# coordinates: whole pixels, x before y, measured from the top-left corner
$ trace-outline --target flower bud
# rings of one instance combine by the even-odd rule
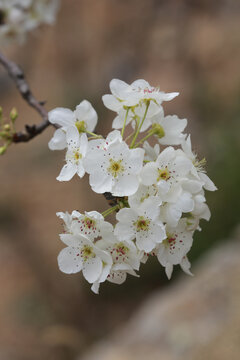
[[[165,134],[163,127],[160,124],[154,123],[152,126],[153,132],[154,130],[154,135],[159,136],[157,137],[161,138],[165,136]]]
[[[6,152],[7,148],[6,144],[5,146],[0,147],[0,155],[2,155]]]
[[[13,108],[10,113],[10,118],[13,123],[14,123],[18,116],[18,113],[16,108]]]

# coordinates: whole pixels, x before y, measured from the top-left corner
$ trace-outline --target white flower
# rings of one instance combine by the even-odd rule
[[[48,115],[49,117],[49,122],[60,127],[61,128],[56,130],[53,137],[49,142],[49,148],[52,150],[60,150],[64,149],[67,145],[66,140],[66,133],[68,128],[74,126],[76,127],[80,134],[86,131],[93,132],[96,126],[98,117],[96,112],[92,106],[87,100],[83,100],[76,108],[74,112],[66,108],[57,108],[50,111]]]
[[[150,146],[150,145],[146,140],[143,144],[143,148],[145,151],[145,155],[144,160],[149,161],[155,161],[157,158],[160,152],[160,148],[159,144],[155,144],[154,147]]]
[[[193,153],[192,148],[190,134],[185,141],[184,139],[181,144],[183,150],[186,155],[192,162],[194,166],[192,167],[192,171],[191,171],[193,175],[194,176],[201,181],[204,188],[209,191],[213,191],[217,190],[217,188],[207,175],[205,174],[202,163],[205,163],[205,161],[198,161],[197,159],[197,155]]]
[[[85,214],[82,214],[74,210],[73,214],[74,218],[72,222],[70,231],[74,234],[82,235],[86,236],[93,241],[98,238],[103,238],[107,241],[110,237],[110,240],[113,236],[113,227],[110,223],[105,221],[103,215],[96,211],[85,212]]]
[[[108,135],[106,139],[98,139],[90,140],[89,143],[89,150],[91,150],[98,151],[99,149],[102,150],[107,150],[109,146],[117,142],[122,142],[122,137],[119,131],[115,130],[111,132]]]
[[[183,130],[186,128],[187,124],[187,119],[180,119],[175,115],[169,115],[164,117],[164,113],[160,113],[151,118],[152,126],[152,128],[156,131],[155,135],[156,135],[160,144],[165,145],[177,145],[181,144],[184,139],[185,139],[186,135],[182,134]]]
[[[151,87],[147,81],[141,79],[135,81],[130,85],[129,85],[122,81],[114,78],[110,83],[110,87],[112,94],[104,95],[102,98],[105,106],[110,109],[118,113],[117,117],[113,120],[113,128],[118,129],[122,127],[126,114],[128,108],[128,116],[126,124],[135,119],[144,117],[147,105],[148,107],[146,117],[141,130],[144,131],[151,125],[150,118],[162,110],[161,106],[162,102],[171,100],[179,94],[177,93],[164,93],[157,88]]]
[[[141,183],[136,193],[128,197],[128,202],[130,206],[131,207],[136,208],[141,207],[145,200],[150,199],[156,204],[157,201],[157,205],[160,206],[162,202],[161,198],[158,193],[158,186],[156,185],[146,186],[142,184]]]
[[[71,126],[67,130],[66,135],[66,139],[68,147],[66,155],[66,165],[64,165],[57,179],[59,181],[67,181],[71,180],[73,176],[77,173],[80,178],[84,176],[85,172],[83,164],[83,160],[87,152],[88,144],[88,140],[86,134],[80,135],[76,127]]]
[[[135,106],[144,101],[151,101],[157,105],[161,105],[162,101],[170,101],[180,93],[165,93],[161,91],[157,88],[151,87],[147,81],[141,79],[135,81],[130,85],[129,85],[122,81],[117,79],[113,79],[110,83],[110,89],[113,95],[104,95],[102,99],[103,99],[104,105],[111,110],[118,112],[124,107],[130,107]]]
[[[69,234],[61,234],[60,237],[63,242],[68,246],[58,254],[58,264],[61,271],[68,274],[76,273],[82,270],[83,274],[85,278],[89,283],[93,283],[97,281],[101,282],[105,281],[110,271],[112,264],[112,259],[110,255],[106,252],[98,248],[87,238],[82,236]]]
[[[163,220],[163,222],[166,222],[169,226],[174,227],[176,227],[183,213],[191,213],[194,209],[194,200],[192,196],[193,195],[188,192],[184,191],[182,191],[180,195],[178,197],[173,203],[169,202],[164,203],[164,204],[161,208],[161,216]]]
[[[142,184],[147,185],[158,184],[159,193],[161,196],[163,201],[176,201],[181,192],[181,181],[186,178],[188,174],[192,167],[192,163],[186,156],[179,154],[177,150],[172,147],[168,147],[162,151],[155,162],[150,162],[145,165],[141,173]]]
[[[187,230],[186,221],[183,219],[181,219],[178,224],[179,225],[175,228],[167,226],[166,230],[167,234],[167,238],[157,247],[155,251],[160,264],[166,268],[166,272],[169,277],[170,271],[171,266],[174,265],[180,264],[183,258],[188,252],[192,246],[193,238],[192,239],[193,232]]]
[[[139,270],[140,262],[140,257],[139,252],[136,247],[133,241],[129,240],[130,241],[123,240],[118,237],[113,235],[112,237],[108,239],[104,238],[96,243],[96,246],[105,251],[109,253],[112,257],[113,261],[113,265],[115,265],[115,270],[129,270],[133,269],[135,270]]]
[[[146,252],[150,252],[155,248],[157,244],[161,243],[166,237],[165,227],[159,217],[159,212],[158,199],[155,203],[152,199],[147,199],[140,208],[124,208],[119,211],[116,216],[117,222],[114,232],[117,236],[123,240],[132,240],[136,238],[136,244],[139,250],[142,250]]]
[[[113,262],[110,273],[108,275],[106,280],[118,284],[122,284],[126,279],[128,273],[134,276],[138,276],[134,270],[138,270],[140,265],[140,261],[141,255],[137,249],[133,241],[125,241],[121,240],[115,236],[112,236],[112,238],[107,240],[105,238],[96,242],[96,246],[102,250],[103,250],[111,255]],[[92,290],[96,293],[98,293],[100,283],[96,283],[92,285]]]
[[[144,150],[139,148],[135,149],[129,149],[127,143],[117,140],[106,147],[108,148],[95,148],[89,151],[84,161],[85,170],[90,174],[90,184],[93,190],[97,193],[111,192],[115,196],[127,196],[136,192],[139,185],[139,180],[138,175],[142,169],[144,153]]]
[[[19,43],[23,43],[26,37],[26,33],[33,30],[41,25],[42,23],[51,24],[55,21],[56,14],[59,7],[59,0],[0,0],[0,7],[1,18],[0,27],[0,44],[7,44],[11,42],[16,41]]]
[[[206,203],[206,200],[204,195],[204,191],[202,189],[201,193],[198,194],[193,197],[194,203],[194,209],[191,211],[186,213],[185,215],[186,219],[186,223],[189,230],[202,230],[199,226],[200,219],[204,219],[208,222],[211,216],[211,214],[209,208]]]
[[[184,256],[180,263],[180,266],[185,273],[191,276],[193,276],[192,272],[190,271],[191,265],[191,264],[188,259],[187,256]],[[165,268],[165,271],[169,281],[172,275],[173,269],[173,265],[169,263],[168,262]]]

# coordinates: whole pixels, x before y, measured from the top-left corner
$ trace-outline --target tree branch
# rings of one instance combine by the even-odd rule
[[[0,52],[0,62],[7,71],[9,75],[14,81],[19,92],[25,101],[39,113],[43,120],[42,122],[36,125],[25,125],[26,132],[16,132],[13,136],[12,141],[15,143],[23,142],[27,142],[38,135],[42,133],[51,124],[48,119],[48,113],[44,107],[44,103],[37,100],[34,96],[25,78],[25,76],[21,68],[17,64],[12,61],[8,59]],[[113,206],[118,204],[120,198],[112,196],[112,193],[104,193],[104,198],[108,201],[110,206]]]
[[[48,113],[43,106],[44,103],[37,100],[34,96],[26,80],[23,72],[21,68],[16,64],[8,59],[0,52],[0,62],[7,71],[9,75],[14,81],[19,92],[25,101],[39,113],[43,120],[42,122],[36,125],[25,125],[26,132],[18,132],[14,134],[13,138],[13,142],[17,143],[22,142],[27,142],[41,133],[50,125],[51,125],[48,120]]]

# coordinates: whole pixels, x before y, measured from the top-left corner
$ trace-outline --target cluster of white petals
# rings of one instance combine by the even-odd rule
[[[151,256],[156,257],[165,270],[167,277],[171,277],[174,265],[179,265],[185,273],[191,275],[190,264],[187,255],[192,245],[194,232],[200,229],[200,219],[210,220],[210,211],[205,200],[205,190],[214,191],[216,187],[204,171],[205,160],[199,161],[192,150],[190,136],[183,133],[187,125],[187,119],[180,119],[175,115],[164,115],[162,103],[173,99],[179,93],[165,93],[151,86],[144,80],[138,80],[129,85],[115,78],[110,84],[112,94],[103,96],[104,105],[117,113],[112,125],[114,130],[105,137],[94,133],[98,118],[95,110],[87,100],[82,101],[74,111],[63,108],[56,108],[49,113],[49,121],[58,127],[49,143],[50,150],[66,150],[65,164],[56,180],[69,181],[76,173],[81,179],[87,172],[92,190],[114,201],[109,208],[102,213],[92,211],[82,214],[77,211],[56,214],[62,219],[64,231],[59,237],[66,246],[59,254],[58,261],[60,270],[68,274],[82,271],[84,277],[92,285],[91,289],[98,294],[100,284],[105,281],[121,284],[126,280],[128,274],[136,276],[141,263],[146,263]],[[106,216],[116,213],[116,224],[105,221]],[[134,131],[124,137],[127,124],[131,124]],[[147,141],[150,137],[156,143],[152,146]]]
[[[57,11],[58,11],[60,0],[0,0],[0,44],[6,44],[13,41],[17,41],[18,43],[22,43],[25,39],[27,33],[37,28],[42,24],[53,24],[55,20]]]

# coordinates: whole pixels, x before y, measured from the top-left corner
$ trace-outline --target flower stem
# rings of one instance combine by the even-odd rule
[[[102,211],[102,215],[105,219],[106,216],[110,215],[110,214],[118,209],[119,209],[119,205],[116,205],[108,209],[103,212]]]
[[[134,148],[138,147],[140,145],[151,136],[156,132],[154,131],[149,130],[151,131],[147,134],[149,135],[147,135],[140,140],[135,146],[134,144]]]
[[[125,128],[127,119],[128,113],[130,109],[129,106],[126,111],[125,119],[124,120],[123,127],[121,133],[122,139],[123,137]]]
[[[131,143],[130,148],[133,148],[136,140],[138,136],[140,131],[145,119],[146,119],[147,112],[150,104],[150,101],[147,101],[145,112],[142,120],[139,126],[138,127],[134,137]]]
[[[102,136],[100,135],[98,135],[94,133],[90,132],[86,130],[84,132],[88,134],[89,135],[90,135],[95,138],[102,138]]]

